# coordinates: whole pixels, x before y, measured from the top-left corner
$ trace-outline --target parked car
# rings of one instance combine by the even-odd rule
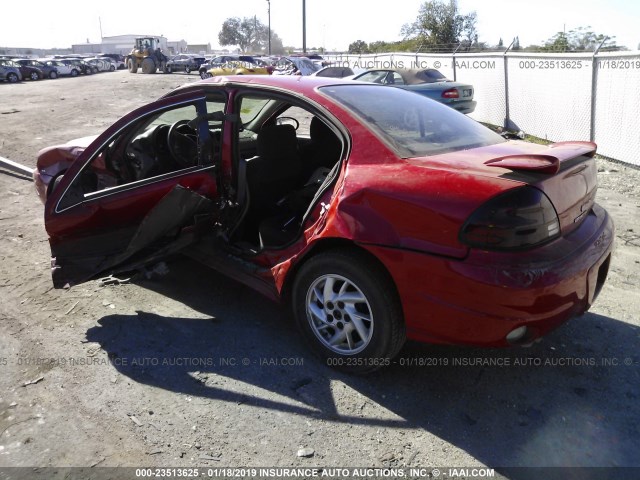
[[[89,58],[84,60],[91,65],[95,66],[99,72],[113,71],[117,70],[115,66],[108,58]]]
[[[183,71],[188,74],[192,71],[198,71],[202,64],[206,63],[206,59],[204,57],[191,55],[187,54],[179,54],[170,58],[167,62],[166,68],[168,72],[172,72]]]
[[[100,72],[100,70],[97,66],[92,64],[88,62],[84,59],[80,60],[77,60],[76,63],[79,63],[85,66],[90,70],[92,74],[95,74]]]
[[[320,68],[323,68],[329,66],[330,62],[325,60],[321,55],[317,54],[307,54],[305,55],[292,55],[292,57],[305,57],[312,61],[315,64]]]
[[[182,252],[218,270],[274,300],[289,302],[303,337],[332,366],[363,373],[389,364],[407,338],[420,341],[497,347],[528,344],[574,316],[589,310],[607,277],[614,236],[612,218],[595,202],[597,172],[594,142],[569,142],[541,145],[506,139],[447,106],[403,89],[324,78],[249,76],[227,80],[221,77],[185,85],[121,118],[99,136],[45,149],[39,153],[34,179],[37,191],[45,198],[44,219],[51,249],[53,285],[62,289],[101,275],[133,270],[172,253]],[[298,118],[310,118],[309,134],[297,131]]]
[[[100,61],[106,62],[109,67],[109,71],[114,71],[118,69],[118,62],[114,59],[110,57],[100,56],[94,58]]]
[[[312,76],[324,77],[337,78],[343,78],[354,75],[353,71],[350,67],[338,66],[327,66],[313,73]]]
[[[281,57],[275,65],[274,75],[300,75],[307,76],[319,71],[322,67],[305,57],[290,56],[288,57]]]
[[[0,79],[9,83],[14,83],[18,82],[22,80],[22,75],[20,72],[19,67],[14,64],[11,60],[4,59],[0,59]]]
[[[251,64],[255,64],[256,62],[254,56],[242,55],[222,55],[215,57],[211,60],[204,63],[199,67],[198,71],[200,76],[204,78],[203,75],[205,73],[212,68],[221,66],[229,62],[235,61],[244,62]]]
[[[124,58],[122,55],[118,54],[103,54],[96,57],[99,58],[108,58],[115,65],[116,69],[125,69],[126,67],[125,63]]]
[[[61,59],[59,61],[68,66],[73,68],[74,67],[78,69],[81,74],[85,75],[89,75],[97,73],[98,69],[91,65],[81,60],[75,59]]]
[[[70,76],[75,77],[80,74],[80,70],[77,66],[64,64],[61,60],[41,59],[39,61],[51,67],[55,67],[58,71],[58,75],[63,76]]]
[[[350,77],[355,80],[393,86],[414,92],[445,104],[465,114],[472,113],[475,109],[477,102],[473,100],[474,92],[472,85],[452,81],[446,78],[442,73],[435,69],[377,69],[363,72]]]
[[[208,78],[213,76],[236,75],[270,75],[274,70],[274,68],[270,66],[260,66],[254,63],[238,61],[232,61],[217,67],[212,68],[201,75],[201,78]]]
[[[42,71],[44,77],[52,79],[56,79],[58,76],[58,72],[56,66],[46,65],[39,61],[31,59],[16,59],[15,62],[21,65],[23,65],[35,67]]]
[[[8,65],[18,68],[23,79],[29,79],[33,81],[39,80],[44,78],[44,72],[39,68],[34,66],[22,64],[13,60],[7,60]]]

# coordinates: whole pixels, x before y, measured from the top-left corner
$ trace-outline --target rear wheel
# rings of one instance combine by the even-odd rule
[[[115,65],[111,64],[110,71],[112,71],[112,72],[116,70],[116,69]]]
[[[33,81],[39,80],[40,78],[39,74],[36,72],[31,72],[30,75],[30,79]]]
[[[147,57],[143,59],[142,64],[142,73],[145,74],[151,74],[155,73],[156,69],[156,65],[154,61],[151,57]]]
[[[329,365],[345,371],[357,373],[367,373],[389,364],[391,360],[399,351],[405,341],[405,330],[402,315],[402,309],[394,285],[387,272],[376,262],[363,253],[353,250],[337,250],[319,254],[312,258],[302,266],[296,276],[292,294],[293,310],[297,324],[303,335],[313,348]]]
[[[8,73],[6,77],[7,81],[10,83],[15,83],[19,81],[17,74],[13,73]]]
[[[59,76],[58,75],[56,71],[51,71],[49,75],[49,78],[51,79],[55,79]]]
[[[191,70],[189,66],[188,66],[186,67],[185,68],[185,72],[188,74],[190,74]]]
[[[78,76],[78,70],[74,69],[72,69],[70,73],[72,77],[74,77]]]

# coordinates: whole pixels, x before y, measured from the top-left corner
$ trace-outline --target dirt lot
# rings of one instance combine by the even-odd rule
[[[601,159],[599,200],[615,218],[617,247],[607,283],[591,312],[570,322],[529,349],[489,350],[408,344],[394,366],[363,378],[336,373],[307,353],[286,313],[251,291],[185,259],[168,262],[168,274],[134,278],[130,284],[101,287],[95,282],[64,291],[52,290],[49,268],[49,252],[40,204],[29,182],[2,171],[0,177],[0,466],[338,466],[343,467],[396,466],[640,466],[640,171]],[[179,84],[199,80],[195,75],[133,75],[123,71],[82,78],[0,85],[0,155],[33,167],[39,148],[100,132],[124,113],[162,95]],[[302,446],[314,450],[310,458],[296,456]],[[502,366],[479,364],[488,358]]]

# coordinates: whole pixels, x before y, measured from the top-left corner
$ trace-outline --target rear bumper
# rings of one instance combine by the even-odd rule
[[[461,113],[468,114],[473,113],[476,107],[477,103],[476,101],[453,101],[445,104]]]
[[[402,302],[408,337],[414,340],[436,343],[465,344],[481,346],[508,346],[507,335],[518,327],[527,327],[526,334],[518,343],[526,343],[544,335],[567,320],[588,310],[595,299],[606,278],[613,246],[614,228],[611,218],[602,207],[595,205],[593,209],[578,229],[558,240],[529,252],[503,253],[472,250],[464,260],[450,259],[417,252],[374,246],[365,247],[384,263],[394,279]]]

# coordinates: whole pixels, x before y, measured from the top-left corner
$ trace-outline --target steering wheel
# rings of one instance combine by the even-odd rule
[[[188,120],[179,120],[170,126],[167,136],[167,143],[169,151],[179,165],[184,168],[196,165],[197,161],[197,134],[195,130],[188,126]]]

